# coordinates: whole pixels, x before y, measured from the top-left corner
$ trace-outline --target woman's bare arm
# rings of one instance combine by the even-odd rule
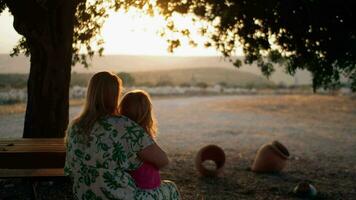
[[[147,147],[139,152],[138,153],[139,158],[140,158],[144,161],[148,162],[154,165],[159,169],[163,168],[164,166],[168,165],[169,161],[168,157],[164,151],[155,143]]]

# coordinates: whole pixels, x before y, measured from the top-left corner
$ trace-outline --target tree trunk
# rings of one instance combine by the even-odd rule
[[[21,0],[9,0],[7,4],[11,12],[14,16],[14,26],[15,30],[24,36],[30,51],[31,57],[31,66],[28,81],[28,96],[23,137],[26,138],[53,138],[64,137],[68,123],[69,113],[69,89],[71,69],[72,49],[75,7],[73,0],[51,0],[47,1]]]

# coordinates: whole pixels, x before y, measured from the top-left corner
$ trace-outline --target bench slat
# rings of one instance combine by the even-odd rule
[[[64,143],[50,143],[44,144],[28,143],[30,144],[23,143],[17,144],[19,143],[2,143],[4,144],[0,144],[0,147],[13,146],[65,146]]]
[[[64,152],[65,150],[64,142],[63,138],[20,138],[18,139],[1,139],[0,142],[0,152],[9,152],[7,153],[16,152]]]
[[[14,145],[16,146],[11,146],[1,147],[0,145],[0,154],[9,153],[30,152],[65,152],[65,147],[63,146],[38,146],[40,145],[34,146],[20,146]]]
[[[1,169],[0,172],[0,177],[6,178],[15,177],[49,177],[47,176],[53,177],[60,176],[64,176],[64,172],[63,168],[51,168],[49,169]]]
[[[0,156],[1,160],[0,165],[0,169],[25,169],[48,168],[63,168],[65,160],[66,154],[65,152],[34,152],[10,153],[6,153],[0,152]]]
[[[11,144],[22,145],[45,145],[43,144],[52,145],[60,145],[64,144],[64,139],[62,138],[21,138],[19,139],[0,139],[0,145],[7,145]]]
[[[0,143],[5,142],[11,141],[27,143],[30,142],[59,142],[64,141],[64,138],[2,138],[0,141]]]
[[[0,177],[36,177],[59,176],[64,176],[63,170],[66,152],[63,138],[16,138],[14,139],[0,139]]]

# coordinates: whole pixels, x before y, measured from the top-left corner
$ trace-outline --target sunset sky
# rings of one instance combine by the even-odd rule
[[[189,18],[179,17],[175,18],[177,26],[188,28],[191,30],[191,35],[200,45],[194,48],[188,45],[188,41],[183,41],[182,46],[175,50],[174,54],[167,53],[167,43],[164,38],[160,37],[157,32],[164,27],[165,21],[159,17],[152,18],[147,16],[140,15],[139,12],[131,11],[128,13],[120,12],[118,13],[112,12],[104,25],[102,32],[105,42],[105,49],[104,54],[131,55],[142,55],[165,56],[221,56],[221,54],[212,48],[204,48],[203,46],[205,39],[203,38],[194,31],[199,24],[193,25]],[[4,12],[0,14],[0,54],[9,54],[12,49],[20,37],[15,31],[12,26],[13,18],[9,12]],[[282,69],[277,68],[277,72],[273,74],[271,78],[277,82],[283,81],[292,83],[296,81],[290,76],[284,73]],[[260,75],[261,73],[257,66],[250,67],[244,66],[240,70],[254,73]],[[299,76],[298,81],[301,83],[310,83],[310,77],[309,73],[303,72],[303,74]],[[239,56],[243,55],[241,49],[236,51],[235,55]],[[198,67],[209,66],[213,63],[207,62]],[[214,63],[213,65],[219,66],[222,58],[218,58],[220,63]],[[2,70],[4,71],[4,69],[9,66],[3,66]],[[165,61],[161,60],[163,64]]]
[[[204,39],[196,33],[192,32],[192,37],[198,41],[198,47],[192,48],[194,47],[189,46],[187,41],[183,41],[182,47],[177,48],[173,55],[167,52],[167,44],[164,38],[161,38],[157,33],[157,31],[164,27],[165,21],[159,17],[153,17],[155,18],[140,15],[137,11],[131,11],[127,13],[122,12],[116,13],[112,12],[106,22],[103,28],[102,35],[105,41],[105,49],[104,54],[148,55],[163,55],[186,56],[215,56],[220,55],[214,48],[203,48]],[[16,43],[20,36],[17,34],[12,26],[13,18],[9,12],[6,11],[0,14],[0,39],[0,53],[8,54]],[[194,26],[188,18],[178,17],[176,19],[179,25],[189,28],[194,31]],[[237,55],[242,55],[241,51],[237,51]]]

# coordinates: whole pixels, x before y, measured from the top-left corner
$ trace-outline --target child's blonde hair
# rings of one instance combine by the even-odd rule
[[[157,132],[157,123],[153,112],[152,103],[150,97],[150,95],[146,92],[142,90],[134,90],[125,94],[121,101],[119,105],[119,113],[129,118],[137,123],[142,127],[143,127],[148,134],[153,138],[156,136]]]

